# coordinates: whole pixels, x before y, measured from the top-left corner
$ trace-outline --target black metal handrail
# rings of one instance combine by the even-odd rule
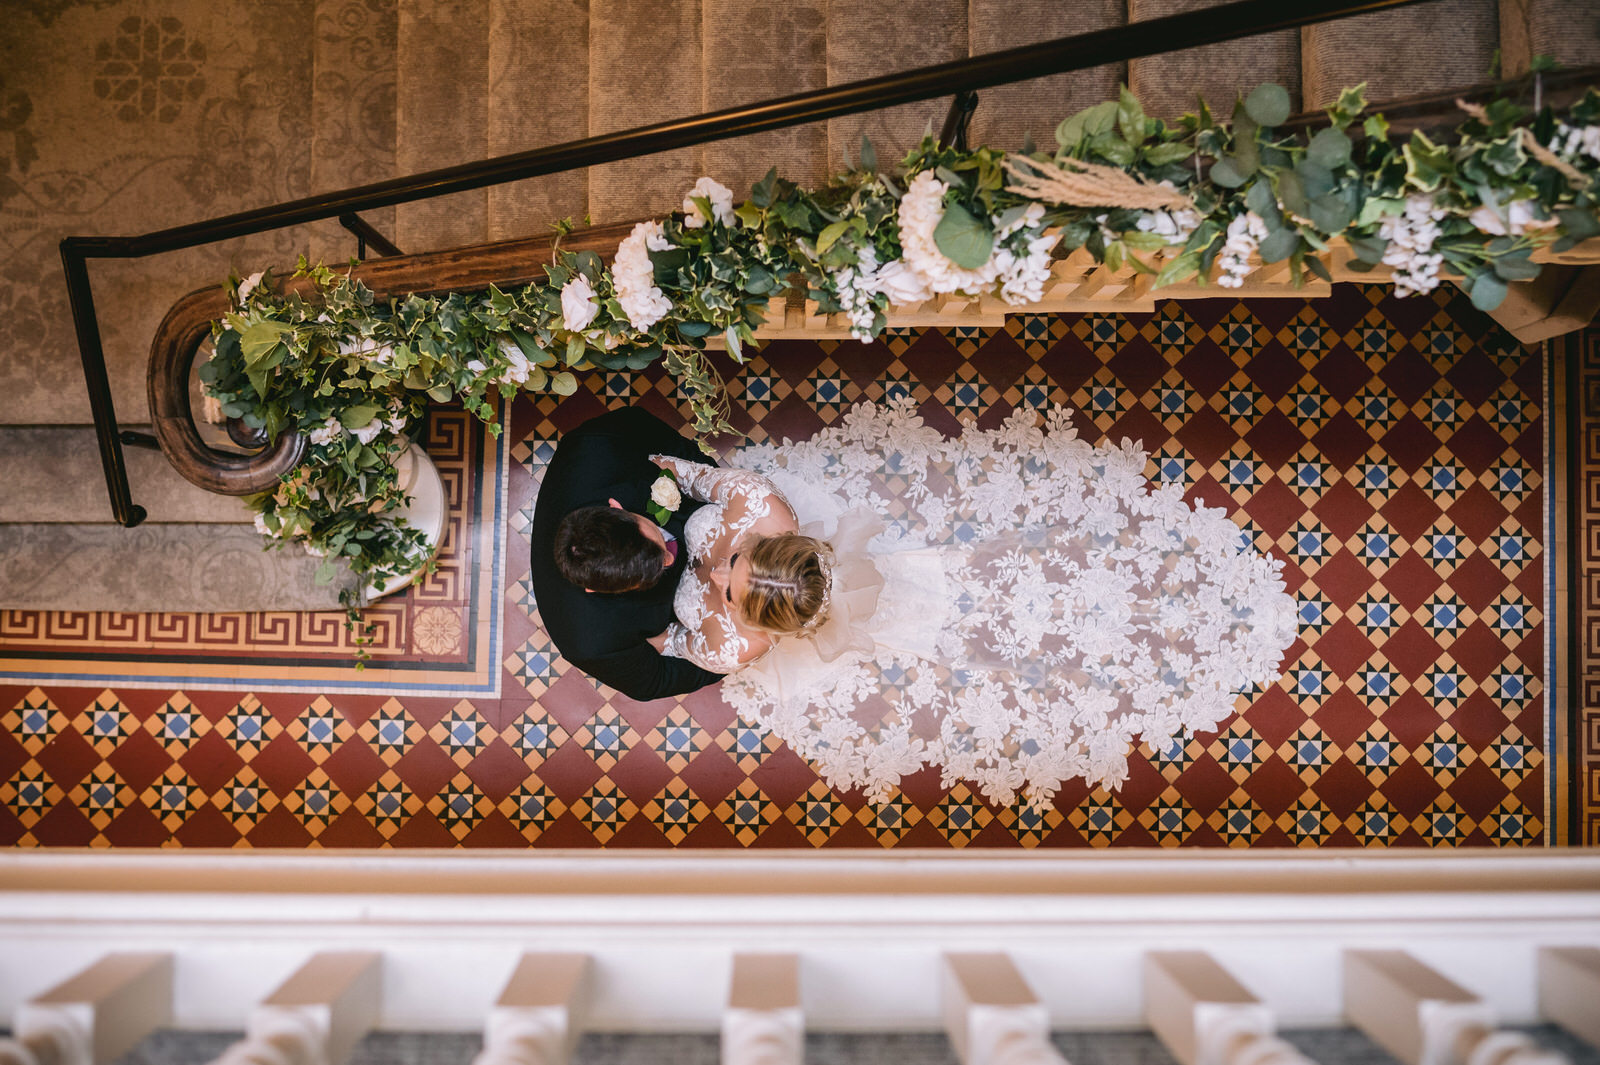
[[[115,519],[130,528],[144,519],[146,511],[132,503],[87,270],[87,259],[141,257],[382,207],[940,97],[1422,2],[1417,0],[1242,0],[1232,3],[704,114],[365,185],[131,237],[66,237],[60,246],[74,323]]]

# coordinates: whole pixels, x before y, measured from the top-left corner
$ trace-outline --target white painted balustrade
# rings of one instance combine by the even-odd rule
[[[1542,1015],[1593,1046],[1600,1048],[1600,948],[1559,948],[1545,947],[1538,951],[1539,1008]]]
[[[941,988],[941,1005],[946,1033],[963,1065],[1066,1065],[1065,1060],[1049,1041],[1049,1014],[1010,958],[1005,953],[961,953],[944,955]]]
[[[795,954],[736,954],[733,959],[728,1001],[721,1024],[721,1060],[724,1065],[801,1065],[804,1046],[804,1021],[800,994],[799,959]]]
[[[12,1039],[0,1039],[0,1065],[104,1065],[126,1052],[153,1030],[172,1021],[174,959],[168,952],[108,954],[81,972],[24,1002],[16,1012]]]
[[[1146,1022],[1181,1065],[1312,1065],[1291,1045],[1277,1036],[1274,1013],[1206,952],[1200,951],[1166,951],[1147,953],[1143,966]]]
[[[373,952],[327,952],[316,954],[293,973],[254,1010],[247,1022],[245,1039],[228,1048],[212,1065],[337,1065],[347,1059],[357,1042],[372,1029],[378,1015],[381,993],[381,955]]]
[[[583,1025],[587,1010],[592,966],[586,954],[528,953],[522,955],[491,1013],[485,1029],[484,1048],[472,1065],[566,1065]]]
[[[1571,1065],[1562,1054],[1540,1049],[1528,1036],[1518,1032],[1498,1030],[1494,1008],[1407,952],[1395,950],[1350,950],[1344,954],[1344,1003],[1348,1020],[1406,1065]]]

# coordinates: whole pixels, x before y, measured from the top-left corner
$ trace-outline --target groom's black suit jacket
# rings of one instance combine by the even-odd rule
[[[605,505],[611,497],[632,513],[647,514],[650,488],[661,472],[648,456],[658,452],[706,464],[707,460],[695,445],[643,409],[627,408],[606,413],[579,426],[560,441],[539,488],[532,529],[531,580],[540,616],[557,649],[577,668],[634,699],[643,701],[692,691],[723,679],[683,659],[661,656],[646,641],[664,630],[673,618],[672,599],[688,555],[682,541],[686,518],[701,505],[687,498],[664,526],[681,543],[676,560],[650,590],[619,594],[590,593],[568,582],[555,567],[553,549],[557,525],[566,514],[585,505]]]

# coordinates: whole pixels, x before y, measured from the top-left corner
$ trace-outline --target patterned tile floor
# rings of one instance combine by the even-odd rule
[[[642,705],[603,689],[562,662],[543,634],[527,585],[526,531],[539,472],[559,434],[611,405],[637,401],[674,420],[673,385],[661,376],[595,375],[574,398],[518,400],[499,439],[456,412],[436,411],[425,444],[444,470],[454,512],[440,573],[381,610],[371,669],[352,671],[346,635],[329,615],[54,615],[0,610],[0,843],[25,846],[476,847],[961,847],[1541,845],[1565,765],[1548,756],[1548,390],[1540,355],[1520,349],[1456,294],[1398,301],[1381,289],[1342,285],[1331,299],[1165,303],[1153,315],[1017,317],[1003,329],[908,333],[875,344],[775,342],[730,381],[737,421],[755,438],[809,435],[857,402],[908,390],[930,423],[952,433],[964,417],[993,425],[1018,406],[1071,405],[1085,437],[1143,440],[1155,479],[1183,482],[1190,500],[1228,509],[1261,547],[1283,559],[1302,625],[1280,682],[1246,700],[1224,728],[1161,751],[1135,750],[1130,779],[1116,794],[1066,784],[1049,812],[993,807],[924,770],[881,806],[827,788],[800,758],[733,715],[714,689]]]

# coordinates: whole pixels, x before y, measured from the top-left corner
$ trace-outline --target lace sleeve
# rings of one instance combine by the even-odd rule
[[[766,644],[756,646],[737,631],[729,618],[713,614],[705,617],[699,629],[692,630],[675,621],[668,626],[663,654],[685,659],[709,671],[725,674],[736,671],[765,652]]]
[[[652,460],[672,471],[684,493],[694,500],[724,504],[724,525],[734,538],[754,527],[760,521],[775,513],[785,517],[791,528],[795,526],[794,512],[789,503],[768,478],[751,471],[708,466],[667,455],[651,455]]]

